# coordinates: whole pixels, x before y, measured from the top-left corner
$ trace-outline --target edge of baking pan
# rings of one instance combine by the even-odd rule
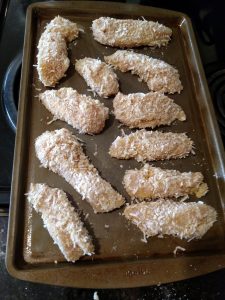
[[[22,70],[22,74],[20,94],[18,126],[15,151],[12,187],[6,259],[6,266],[9,273],[15,277],[24,280],[49,284],[85,288],[114,288],[137,287],[164,283],[186,279],[208,273],[225,267],[225,255],[188,256],[182,256],[177,258],[147,259],[136,262],[104,263],[89,265],[85,262],[81,265],[66,263],[59,263],[54,266],[49,267],[45,265],[34,266],[26,263],[22,257],[22,263],[17,262],[18,252],[18,233],[20,222],[20,215],[19,211],[23,210],[17,196],[23,189],[23,183],[19,181],[22,170],[22,166],[26,161],[25,152],[24,150],[27,142],[24,118],[27,114],[28,106],[26,100],[29,93],[29,73],[30,67],[29,63],[32,53],[32,41],[34,33],[31,29],[34,16],[36,10],[46,8],[69,8],[76,5],[76,9],[85,9],[88,3],[88,9],[99,9],[101,6],[118,8],[118,13],[122,8],[127,14],[144,7],[139,5],[101,2],[77,2],[38,3],[30,5],[27,12],[24,51],[24,58]],[[155,12],[165,12],[184,19],[183,26],[186,26],[187,35],[193,49],[193,58],[196,63],[197,79],[202,85],[202,90],[204,97],[204,108],[206,111],[207,120],[205,129],[209,134],[207,143],[212,154],[214,164],[220,172],[217,176],[224,178],[224,158],[221,140],[205,77],[190,20],[187,16],[182,13],[155,8],[146,7],[146,10],[151,10]],[[224,194],[224,182],[222,179],[218,184],[219,193]],[[162,261],[167,264],[167,272],[162,267]]]

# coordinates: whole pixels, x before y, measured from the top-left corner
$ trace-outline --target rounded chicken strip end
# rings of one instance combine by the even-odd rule
[[[47,25],[45,30],[52,33],[54,32],[57,33],[57,32],[61,34],[66,41],[70,42],[79,36],[79,29],[76,23],[72,22],[71,21],[60,16],[57,16]]]

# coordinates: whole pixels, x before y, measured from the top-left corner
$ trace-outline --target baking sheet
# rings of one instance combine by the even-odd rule
[[[85,1],[77,2],[38,3],[30,6],[27,16],[19,110],[11,201],[10,223],[7,252],[7,268],[12,275],[27,280],[78,287],[132,287],[172,281],[187,278],[221,268],[225,264],[224,257],[224,161],[220,139],[213,110],[190,22],[187,16],[180,13],[136,5]],[[204,202],[214,207],[218,213],[218,220],[202,240],[187,242],[173,237],[159,238],[149,238],[147,244],[142,241],[142,234],[136,226],[129,224],[122,215],[123,208],[104,214],[95,214],[87,202],[82,200],[79,194],[58,175],[40,167],[34,151],[34,139],[46,130],[52,130],[64,127],[69,129],[83,141],[85,151],[91,161],[100,172],[101,176],[108,181],[130,202],[130,198],[126,193],[121,183],[126,169],[140,168],[142,164],[131,160],[127,161],[110,158],[108,150],[113,140],[123,131],[128,134],[131,130],[121,126],[111,113],[103,133],[93,136],[81,135],[74,129],[62,121],[56,121],[48,125],[52,116],[37,99],[37,94],[46,90],[38,79],[36,68],[37,43],[46,24],[57,15],[61,15],[77,23],[84,29],[79,38],[69,45],[69,56],[71,63],[66,76],[56,87],[74,87],[78,92],[93,96],[82,77],[74,69],[74,60],[86,57],[102,57],[113,53],[118,49],[104,46],[93,40],[90,27],[93,20],[101,16],[109,16],[119,18],[144,18],[148,20],[156,20],[172,28],[174,36],[168,46],[157,49],[142,47],[134,51],[162,59],[178,68],[184,89],[181,93],[169,96],[183,108],[187,116],[187,122],[177,121],[170,126],[160,126],[161,131],[186,132],[195,142],[195,154],[183,159],[152,163],[151,165],[183,171],[201,171],[209,187],[209,193],[203,198]],[[92,257],[84,257],[74,264],[66,262],[44,227],[41,218],[29,205],[24,195],[28,190],[31,182],[38,183],[46,183],[50,186],[60,188],[68,193],[75,207],[80,210],[86,226],[93,236],[97,253]],[[125,94],[136,92],[148,92],[147,85],[138,81],[136,76],[116,71],[120,81],[120,91]],[[112,111],[112,98],[104,99],[95,96]],[[187,250],[175,257],[173,252],[177,245]],[[196,198],[190,197],[190,201]]]

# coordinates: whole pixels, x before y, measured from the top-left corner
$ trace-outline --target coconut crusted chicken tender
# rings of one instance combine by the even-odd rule
[[[177,202],[170,200],[160,199],[154,202],[143,202],[136,204],[127,206],[124,211],[124,216],[141,230],[145,237],[170,235],[182,239],[186,239],[189,241],[193,239],[200,239],[213,225],[217,218],[217,213],[214,208],[201,202]]]
[[[171,29],[157,22],[150,21],[144,20],[122,19],[118,19],[107,17],[101,17],[93,21],[92,26],[93,35],[95,40],[102,44],[116,47],[125,48],[125,47],[130,48],[140,46],[158,46],[158,47],[166,45],[170,40],[172,33]]]
[[[102,131],[105,125],[105,122],[108,117],[108,109],[98,100],[92,98],[88,96],[80,94],[75,90],[71,88],[62,88],[58,90],[48,90],[43,93],[39,94],[39,99],[48,110],[53,114],[54,118],[56,118],[66,122],[81,133],[96,134]]]
[[[153,58],[143,54],[132,52],[134,51],[119,50],[109,56],[105,56],[104,58],[106,62],[122,72],[126,72],[131,71],[131,73],[139,76],[141,80],[147,83],[149,90],[153,91],[157,91],[162,93],[166,93],[173,94],[177,92],[180,93],[183,88],[179,77],[179,73],[177,69],[165,62],[161,60]]]
[[[149,127],[153,128],[157,126],[164,125],[169,125],[175,120],[184,121],[186,120],[186,116],[184,112],[180,106],[174,103],[174,101],[165,95],[158,92],[151,92],[146,94],[142,93],[137,93],[125,95],[121,93],[117,94],[113,101],[114,113],[116,118],[122,123],[132,128],[144,128]]]
[[[76,262],[82,255],[92,255],[94,252],[94,248],[91,239],[78,214],[67,198],[66,193],[57,188],[51,188],[45,184],[31,184],[30,189],[27,195],[29,201],[32,205],[36,212],[40,213],[45,226],[56,244],[57,244],[67,261]]]
[[[203,177],[202,173],[198,172],[184,172],[182,173],[176,170],[170,170],[153,167],[149,164],[145,164],[144,167],[139,170],[127,170],[123,179],[123,183],[126,190],[129,195],[140,200],[149,199],[166,198],[186,196],[192,194],[199,198],[203,196],[207,193],[208,189],[207,184],[203,182]]]
[[[40,38],[38,45],[37,65],[37,69],[40,81],[46,86],[54,87],[58,82],[64,75],[69,66],[70,61],[69,61],[67,53],[67,45],[66,43],[71,41],[78,37],[79,31],[77,24],[59,16],[53,19],[46,27]]]
[[[89,58],[84,58],[76,61],[75,66],[76,71],[83,77],[87,84],[95,94],[95,91],[100,97],[107,98],[112,95],[114,95],[118,93],[119,87],[117,76],[114,72],[110,66],[103,62],[99,59]]]
[[[46,131],[36,139],[35,146],[36,155],[40,161],[43,167],[47,168],[61,176],[82,196],[82,198],[87,200],[92,207],[95,213],[99,213],[108,212],[117,208],[118,208],[124,204],[124,198],[117,192],[116,192],[108,182],[101,178],[98,172],[95,168],[89,161],[88,157],[84,154],[80,144],[74,135],[68,130],[63,128],[63,129],[52,131]]]
[[[127,159],[134,158],[138,161],[153,161],[169,159],[180,158],[186,157],[192,150],[193,145],[193,141],[184,133],[178,133],[154,131],[147,131],[143,129],[122,137],[118,136],[114,141],[111,146],[109,150],[109,154],[113,157],[120,159]]]

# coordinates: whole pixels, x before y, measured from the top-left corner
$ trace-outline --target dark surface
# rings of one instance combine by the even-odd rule
[[[177,10],[186,13],[190,16],[196,31],[197,39],[201,56],[207,77],[216,72],[224,68],[225,64],[224,34],[225,28],[224,23],[225,15],[224,0],[204,1],[200,0],[192,1],[168,1],[154,0],[152,1],[141,1],[141,4]],[[225,269],[208,275],[180,282],[157,286],[136,289],[110,290],[102,290],[98,291],[99,299],[181,299],[225,299]],[[6,270],[4,261],[8,218],[4,217],[0,217],[0,299],[4,300],[9,299],[82,299],[93,299],[94,290],[89,290],[65,288],[48,286],[16,280],[9,276]],[[25,16],[25,11],[28,4],[37,1],[15,0],[11,0],[7,15],[7,20],[4,28],[6,33],[2,33],[4,21],[5,9],[8,1],[0,0],[0,8],[4,9],[0,13],[0,36],[2,39],[0,42],[0,54],[1,58],[0,69],[0,86],[1,86],[4,74],[9,64],[16,54],[22,49],[23,39],[23,32]],[[1,136],[0,149],[0,164],[1,168],[0,187],[0,204],[3,202],[9,203],[9,197],[14,141],[14,134],[6,120],[1,107],[0,108],[0,132]],[[139,3],[139,1],[126,1],[128,2]],[[12,16],[16,11],[16,17]]]
[[[1,59],[0,68],[0,136],[1,134],[0,153],[1,168],[0,179],[0,209],[5,208],[3,207],[8,206],[11,181],[11,177],[13,161],[14,142],[15,136],[15,132],[13,131],[8,123],[2,101],[2,87],[4,79],[5,74],[9,65],[14,57],[21,51],[23,44],[24,27],[25,17],[25,11],[20,9],[21,4],[16,1],[11,1],[9,6],[7,5],[9,1],[3,0],[4,4],[1,11],[1,20],[3,20],[3,16],[6,15],[5,22],[1,21],[0,26],[1,33],[0,48],[0,55]],[[14,14],[17,8],[17,14],[15,19]]]

